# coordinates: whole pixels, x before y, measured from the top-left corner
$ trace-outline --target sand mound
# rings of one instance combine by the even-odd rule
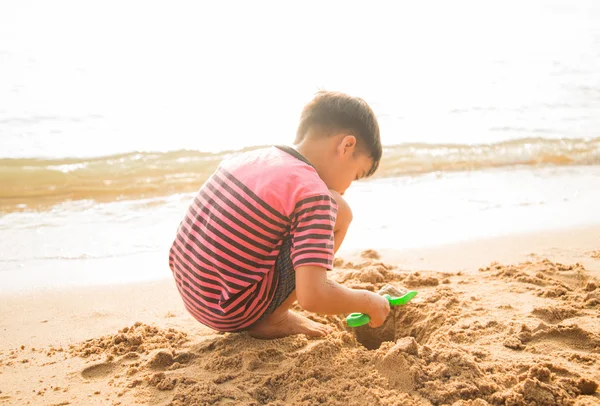
[[[147,354],[150,350],[158,348],[167,348],[171,349],[187,341],[187,333],[178,331],[174,329],[163,330],[158,328],[137,322],[133,326],[121,329],[117,334],[88,340],[80,344],[70,346],[70,354],[87,357],[93,354],[98,354],[107,353],[115,355],[120,355],[137,352],[143,352]]]
[[[409,305],[395,308],[383,331],[371,330],[362,336],[345,327],[343,318],[310,315],[313,319],[336,326],[338,331],[326,338],[313,340],[298,336],[269,341],[257,340],[243,334],[227,334],[197,341],[174,329],[166,330],[138,323],[113,335],[87,341],[71,348],[70,355],[87,357],[91,363],[80,373],[83,380],[100,380],[143,403],[178,405],[258,405],[262,404],[277,405],[442,405],[465,406],[501,405],[598,405],[600,400],[597,390],[600,377],[599,285],[580,264],[569,266],[544,261],[508,266],[494,264],[475,275],[452,273],[401,271],[381,262],[371,253],[363,256],[362,264],[336,262],[339,267],[330,275],[346,285],[377,291],[386,283],[419,290],[419,294]]]

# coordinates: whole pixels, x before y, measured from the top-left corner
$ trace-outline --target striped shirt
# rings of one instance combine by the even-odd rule
[[[189,313],[200,322],[218,331],[240,331],[252,325],[264,312],[272,300],[278,281],[274,275],[275,263],[284,238],[291,238],[290,258],[294,268],[301,266],[315,266],[332,269],[334,255],[333,231],[337,212],[337,204],[311,164],[294,149],[287,147],[272,147],[241,154],[221,163],[214,174],[206,181],[191,204],[179,227],[169,255],[169,264],[185,306]]]

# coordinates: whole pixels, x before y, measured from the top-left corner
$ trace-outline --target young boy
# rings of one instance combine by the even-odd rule
[[[227,332],[247,331],[256,338],[273,338],[302,333],[311,336],[323,336],[331,329],[289,310],[295,300],[306,311],[324,314],[359,312],[370,315],[372,328],[383,324],[390,310],[387,299],[369,291],[350,289],[328,279],[326,271],[332,269],[335,251],[340,247],[352,218],[351,210],[342,196],[353,181],[373,175],[378,166],[382,153],[378,123],[372,110],[364,100],[339,93],[321,91],[303,109],[294,148],[281,146],[247,152],[222,162],[216,171],[201,188],[180,225],[169,255],[169,264],[185,306],[189,313],[200,322],[218,331]]]

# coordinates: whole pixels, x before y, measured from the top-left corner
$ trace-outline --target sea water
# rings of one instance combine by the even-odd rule
[[[381,3],[331,2],[236,2],[104,2],[100,5],[77,1],[0,3],[0,290],[9,291],[68,285],[125,282],[169,276],[166,252],[189,201],[219,161],[246,149],[292,142],[300,110],[317,89],[339,90],[362,97],[371,104],[379,119],[385,151],[381,167],[374,179],[354,184],[346,194],[355,216],[343,250],[379,247],[399,249],[433,245],[494,235],[600,223],[600,6],[592,0],[563,1],[448,2],[438,1]]]

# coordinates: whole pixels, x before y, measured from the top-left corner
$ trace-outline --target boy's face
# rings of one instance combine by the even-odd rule
[[[338,145],[335,154],[331,161],[330,170],[326,179],[324,180],[328,187],[338,192],[343,195],[353,181],[363,178],[370,170],[373,164],[373,159],[365,153],[356,149],[356,140],[354,136],[345,136]]]

